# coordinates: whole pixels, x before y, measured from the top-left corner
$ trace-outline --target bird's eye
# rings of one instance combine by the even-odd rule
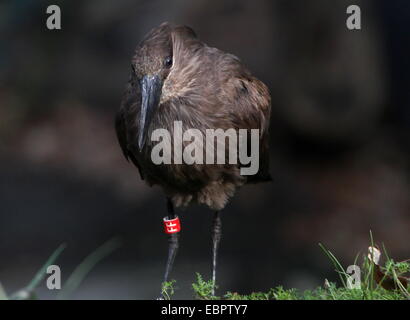
[[[166,57],[164,62],[165,66],[169,68],[170,67],[172,66],[173,61],[171,56],[167,56],[169,57]]]

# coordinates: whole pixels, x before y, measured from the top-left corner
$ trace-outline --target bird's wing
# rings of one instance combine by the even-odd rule
[[[229,100],[230,107],[227,111],[232,122],[237,128],[256,129],[260,129],[260,139],[259,170],[256,175],[248,177],[248,182],[259,182],[272,180],[269,173],[269,130],[271,103],[269,91],[265,84],[251,75],[242,64],[241,65],[238,59],[232,56],[228,59],[230,66],[225,63],[225,67],[230,71],[231,76],[227,79],[223,90],[225,90],[222,96]]]
[[[115,120],[115,124],[116,132],[119,143],[124,155],[128,162],[130,159],[133,163],[138,169],[141,179],[144,180],[144,178],[143,173],[139,164],[134,156],[128,149],[127,134],[127,130],[123,106],[121,106],[120,110],[117,112]]]
[[[241,79],[241,87],[238,91],[237,98],[237,102],[240,106],[238,109],[241,114],[240,116],[248,119],[249,127],[254,128],[256,127],[260,129],[259,170],[256,175],[248,177],[248,182],[259,182],[270,181],[271,177],[269,171],[269,131],[270,117],[271,101],[269,92],[265,84],[255,78]]]

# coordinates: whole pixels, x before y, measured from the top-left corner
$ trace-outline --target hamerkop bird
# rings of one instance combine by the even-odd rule
[[[180,225],[179,220],[174,211],[174,207],[183,207],[193,203],[204,204],[215,211],[212,230],[212,278],[215,285],[217,253],[221,236],[221,221],[219,212],[223,209],[238,188],[247,183],[271,180],[268,171],[268,132],[270,113],[270,97],[267,87],[252,75],[236,56],[208,46],[198,39],[194,31],[188,27],[164,23],[149,32],[137,47],[135,55],[132,60],[132,69],[130,77],[116,121],[116,130],[120,145],[127,160],[131,160],[139,170],[140,175],[150,186],[159,184],[167,198],[168,217],[164,218],[165,230],[169,235],[168,259],[163,280],[167,282],[177,250]],[[181,122],[183,130],[194,128],[203,133],[209,129],[236,130],[234,131],[257,129],[259,170],[253,175],[241,175],[242,161],[230,161],[226,163],[189,163],[183,162],[159,163],[153,160],[152,153],[157,141],[151,137],[156,129],[164,129],[173,134],[175,122]],[[175,157],[171,150],[180,142],[171,139],[166,141],[163,151]],[[209,151],[209,145],[201,142],[195,152],[199,150]],[[183,141],[184,146],[189,142]]]

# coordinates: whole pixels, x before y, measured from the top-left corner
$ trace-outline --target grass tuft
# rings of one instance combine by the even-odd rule
[[[171,297],[174,295],[176,287],[175,289],[175,286],[176,280],[170,280],[172,281],[163,282],[162,284],[162,288],[161,293],[164,300],[171,300]]]
[[[202,300],[213,300],[217,299],[217,297],[211,294],[214,287],[214,284],[212,280],[206,281],[204,281],[202,276],[198,273],[196,273],[197,280],[195,284],[194,282],[192,285],[195,295],[196,298]],[[217,288],[216,286],[215,289]]]
[[[340,286],[333,282],[330,282],[326,279],[323,286],[312,290],[301,291],[297,289],[285,289],[281,286],[276,287],[271,289],[267,292],[253,292],[249,294],[240,294],[236,292],[228,292],[222,296],[211,296],[212,281],[205,281],[200,274],[197,274],[197,282],[193,284],[195,298],[205,300],[223,299],[230,300],[410,300],[410,279],[405,276],[410,272],[410,260],[397,262],[388,256],[387,252],[384,248],[385,261],[384,265],[375,262],[373,255],[377,249],[374,244],[372,233],[370,231],[370,242],[369,255],[363,255],[363,263],[359,266],[360,276],[360,284],[355,286],[352,283],[351,276],[332,252],[327,249],[323,244],[318,244],[333,265],[340,279]],[[360,255],[357,255],[354,262],[356,266]]]

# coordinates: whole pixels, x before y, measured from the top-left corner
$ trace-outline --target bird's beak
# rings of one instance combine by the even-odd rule
[[[162,87],[162,82],[158,75],[148,75],[143,77],[140,83],[141,87],[142,100],[141,107],[139,122],[139,128],[138,145],[140,152],[145,144],[147,134],[150,124],[153,115],[159,103]]]

